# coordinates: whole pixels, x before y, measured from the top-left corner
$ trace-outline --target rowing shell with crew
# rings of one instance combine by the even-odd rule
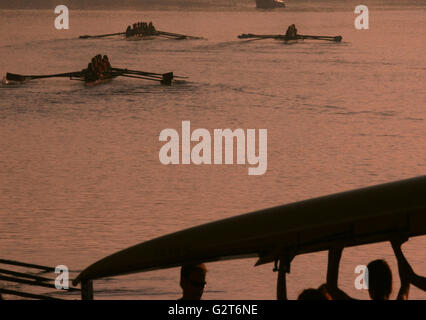
[[[296,25],[292,24],[287,29],[286,33],[282,35],[283,34],[273,35],[266,35],[250,34],[252,33],[246,34],[242,34],[237,37],[240,39],[252,39],[254,40],[273,39],[282,41],[287,44],[296,43],[302,41],[306,39],[315,40],[320,40],[336,42],[342,42],[342,36],[323,36],[305,35],[301,35],[297,33]]]
[[[103,38],[121,35],[124,35],[126,40],[132,41],[139,40],[151,40],[157,37],[179,40],[189,39],[196,40],[204,40],[204,38],[200,37],[193,36],[168,32],[157,30],[154,26],[152,22],[147,23],[145,22],[136,22],[132,26],[128,26],[125,32],[112,33],[108,34],[96,35],[83,35],[79,37],[80,39]]]
[[[155,81],[160,82],[160,84],[170,86],[175,78],[187,78],[180,76],[175,76],[173,72],[163,73],[157,73],[134,70],[115,68],[112,67],[107,56],[96,55],[98,56],[93,57],[87,68],[80,71],[46,75],[23,75],[11,73],[8,72],[3,80],[3,84],[9,85],[27,82],[27,81],[36,79],[55,78],[68,78],[71,80],[83,81],[86,86],[94,86],[109,82],[118,77],[124,77]]]

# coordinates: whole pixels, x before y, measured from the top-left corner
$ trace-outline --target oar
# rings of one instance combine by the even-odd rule
[[[162,75],[161,85],[162,83],[162,85],[166,85],[170,86],[172,83],[172,81],[174,77],[173,72],[168,72],[170,73],[166,73]]]
[[[267,35],[247,34],[242,34],[238,36],[238,38],[243,39],[253,38],[264,39],[276,39],[291,40],[293,39],[289,39],[284,35]],[[323,40],[330,41],[341,42],[342,38],[341,36],[320,36],[302,35],[298,35],[297,34],[296,39],[304,39]]]
[[[118,32],[120,33],[115,33],[99,35],[83,35],[79,37],[80,39],[97,38],[109,37],[110,36],[123,35],[127,33],[124,32]]]
[[[164,38],[168,39],[179,40],[184,40],[188,38],[184,37],[178,37],[172,36],[161,34],[155,34],[155,36]]]
[[[21,75],[17,74],[9,73],[6,74],[6,80],[23,82],[27,80],[40,79],[44,78],[65,77],[80,77],[82,76],[82,72],[68,72],[70,73],[66,73],[47,75]]]
[[[244,34],[238,35],[238,38],[243,39],[253,38],[266,39],[278,39],[283,38],[284,40],[285,36],[283,35],[260,35],[254,34],[248,33],[250,34]]]
[[[178,39],[186,39],[201,40],[205,40],[205,38],[201,37],[192,36],[180,34],[173,33],[161,31],[156,31],[156,34],[161,35],[172,37],[174,37]]]
[[[130,78],[141,79],[157,81],[161,81],[162,79],[160,78],[144,76],[139,75],[125,74],[117,74],[117,76],[127,77]]]
[[[124,69],[116,68],[112,68],[112,71],[117,72],[121,75],[138,75],[143,76],[154,77],[158,79],[160,79],[162,78],[162,74],[158,73],[147,72],[135,70]]]
[[[173,73],[171,72],[160,75],[162,76],[160,77],[154,76],[131,74],[119,73],[116,75],[120,76],[132,78],[141,79],[147,80],[158,81],[163,85],[169,85],[169,87],[172,83],[173,77]]]
[[[147,72],[143,71],[133,70],[118,68],[112,68],[112,71],[115,71],[120,73],[129,74],[134,74],[146,76],[157,76],[161,77],[165,74],[157,73]],[[174,75],[173,78],[180,78],[185,79],[189,77],[182,76],[178,76]]]
[[[341,42],[342,40],[342,36],[321,36],[303,35],[297,35],[297,38],[304,39],[322,40],[338,42]]]

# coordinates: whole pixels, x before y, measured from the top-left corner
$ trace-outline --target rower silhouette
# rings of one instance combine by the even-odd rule
[[[293,24],[289,26],[286,32],[285,36],[287,40],[292,40],[297,39],[297,30],[295,24]]]
[[[183,291],[183,296],[178,300],[201,300],[206,282],[206,275],[207,269],[204,264],[198,264],[196,265],[186,265],[182,266],[180,274],[180,285]]]

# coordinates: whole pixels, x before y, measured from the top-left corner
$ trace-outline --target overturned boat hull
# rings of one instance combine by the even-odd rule
[[[175,267],[186,264],[252,257],[259,257],[257,265],[274,261],[287,252],[295,255],[325,250],[337,245],[345,247],[387,241],[397,236],[413,237],[426,234],[426,176],[414,178],[330,195],[271,208],[209,223],[177,232],[144,242],[109,256],[91,265],[80,274],[74,283],[112,276],[159,269]]]

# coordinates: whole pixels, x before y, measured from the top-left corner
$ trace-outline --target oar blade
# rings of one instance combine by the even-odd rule
[[[162,77],[161,84],[164,85],[171,86],[172,84],[173,76],[173,72],[168,72],[170,73],[166,73],[162,75]]]
[[[6,80],[11,81],[19,82],[23,82],[27,80],[28,79],[24,76],[18,74],[8,73],[6,75]]]
[[[241,34],[237,36],[239,37],[237,38],[242,39],[252,38],[257,37],[253,34]]]

